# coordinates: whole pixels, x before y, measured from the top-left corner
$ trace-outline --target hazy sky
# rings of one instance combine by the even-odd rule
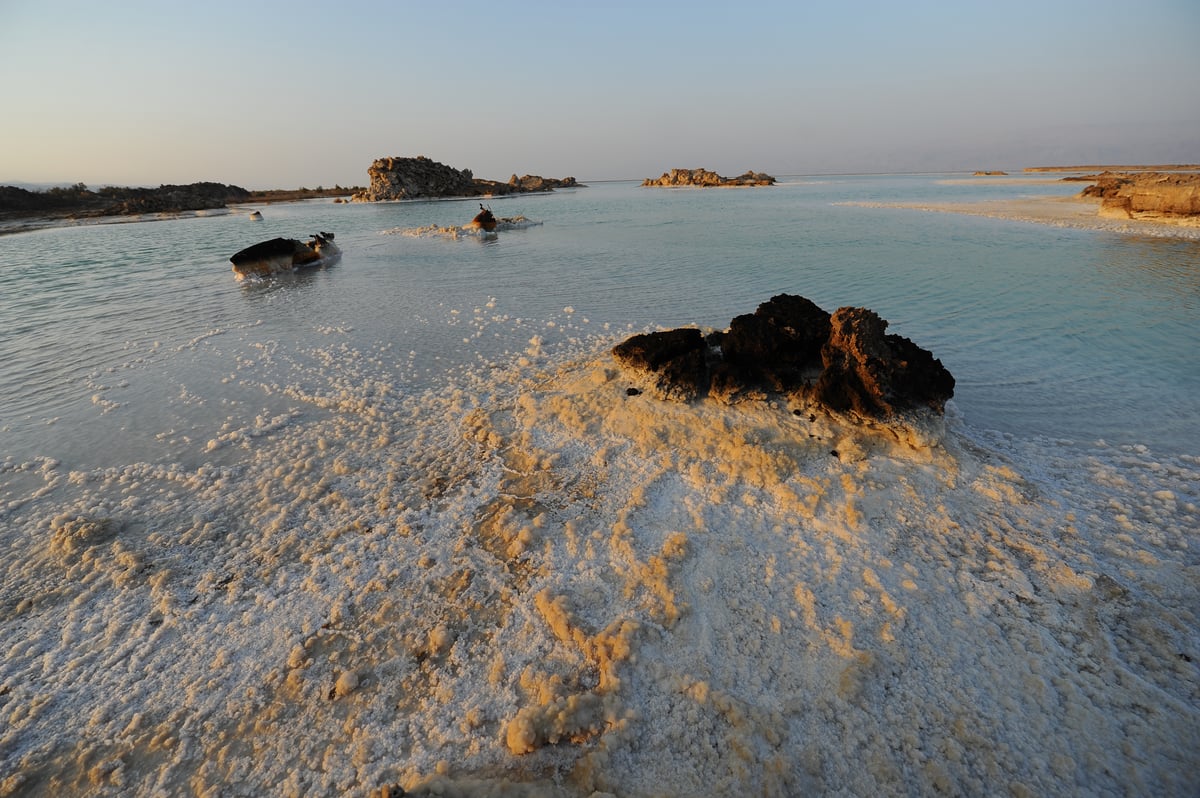
[[[588,179],[653,177],[673,167],[704,167],[724,174],[1003,169],[1062,163],[1200,162],[1200,3],[1196,0],[1006,0],[763,2],[546,1],[302,2],[0,0],[0,182],[85,182],[91,187],[215,181],[262,189],[366,184],[368,167],[377,157],[423,155],[486,178],[507,179],[512,173]]]

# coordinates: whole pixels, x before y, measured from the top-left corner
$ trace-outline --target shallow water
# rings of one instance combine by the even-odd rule
[[[356,794],[437,777],[532,783],[537,794],[989,792],[1076,794],[1183,792],[1195,767],[1200,690],[1196,575],[1200,495],[1199,243],[844,203],[1074,194],[1077,184],[984,184],[938,176],[803,178],[761,190],[649,190],[625,182],[490,202],[497,215],[542,222],[492,237],[405,236],[404,231],[469,222],[475,202],[266,205],[261,223],[236,215],[38,231],[0,239],[0,718],[0,795],[206,793]],[[721,327],[778,292],[801,293],[827,309],[864,304],[947,364],[959,385],[946,422],[919,429],[858,427],[779,405],[689,408],[628,397],[606,349],[630,331],[685,324]],[[256,240],[333,230],[345,254],[335,267],[258,282],[236,282],[226,258]]]
[[[1200,314],[1200,244],[908,210],[838,206],[843,201],[944,200],[1073,193],[1079,184],[997,186],[927,177],[793,179],[771,190],[648,190],[629,183],[605,183],[552,195],[499,199],[491,203],[500,216],[524,215],[544,224],[493,238],[452,241],[384,234],[429,224],[452,225],[470,217],[474,202],[361,204],[304,203],[264,208],[264,222],[250,222],[244,212],[206,218],[48,230],[0,238],[0,380],[9,453],[75,456],[80,427],[92,426],[105,411],[130,419],[176,406],[175,384],[192,384],[197,395],[215,400],[222,390],[209,379],[242,350],[269,341],[297,350],[336,341],[359,351],[388,346],[384,375],[399,385],[422,388],[447,368],[522,349],[535,333],[550,346],[564,338],[691,323],[719,327],[777,292],[802,293],[830,311],[845,304],[872,307],[902,334],[938,355],[959,381],[956,402],[970,426],[1016,433],[1133,443],[1182,452],[1200,449],[1200,436],[1190,423],[1200,412],[1200,358],[1194,345]],[[319,229],[334,229],[346,254],[337,267],[260,284],[236,284],[227,268],[229,252],[274,235],[301,237]],[[128,420],[100,444],[116,463],[139,436]]]

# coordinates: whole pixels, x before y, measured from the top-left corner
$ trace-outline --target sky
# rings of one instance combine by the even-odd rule
[[[213,181],[254,189],[367,185],[367,169],[376,158],[425,156],[485,178],[505,180],[513,173],[592,180],[655,177],[672,168],[706,168],[729,176],[752,170],[776,175],[981,170],[1069,164],[1200,163],[1200,3],[1195,0],[969,0],[670,2],[609,0],[538,2],[367,2],[119,0],[0,0],[0,183],[143,185]]]

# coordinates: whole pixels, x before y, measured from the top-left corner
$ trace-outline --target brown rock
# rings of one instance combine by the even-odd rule
[[[954,379],[932,355],[901,336],[885,334],[888,323],[868,308],[843,307],[831,316],[831,332],[821,352],[823,367],[812,394],[822,403],[834,410],[855,412],[863,416],[884,417],[915,407],[927,406],[941,413],[946,401],[953,395]]]
[[[1165,217],[1190,217],[1200,215],[1200,175],[1156,172],[1130,173],[1105,172],[1093,177],[1095,184],[1084,189],[1080,196],[1101,198],[1101,215],[1120,218]]]
[[[698,169],[673,169],[665,173],[658,179],[646,178],[641,185],[653,187],[681,187],[686,186],[701,187],[765,186],[774,184],[777,180],[770,175],[749,171],[737,177],[724,177],[716,173],[702,168]]]
[[[573,176],[560,179],[529,175],[519,178],[514,174],[507,183],[474,177],[470,169],[459,170],[423,156],[412,158],[393,157],[377,159],[368,169],[370,184],[366,191],[353,195],[355,201],[379,201],[430,198],[492,196],[531,192],[546,192],[562,187],[580,187]]]

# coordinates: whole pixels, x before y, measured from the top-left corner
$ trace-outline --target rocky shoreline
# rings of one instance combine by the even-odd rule
[[[776,178],[767,174],[750,171],[735,177],[725,177],[702,168],[696,169],[672,169],[656,179],[647,178],[640,184],[644,187],[730,187],[753,186],[768,186],[776,184]]]
[[[1023,171],[1029,173],[1062,172],[1147,172],[1151,171],[1172,172],[1179,172],[1200,171],[1200,164],[1164,164],[1160,165],[1090,165],[1025,167]]]
[[[230,206],[262,203],[285,202],[332,197],[336,200],[350,195],[354,190],[340,187],[310,189],[251,191],[239,186],[206,182],[184,185],[162,185],[156,188],[104,187],[93,191],[82,183],[43,191],[33,191],[13,186],[0,186],[0,235],[44,229],[48,227],[145,221],[171,217],[217,215],[230,212]]]
[[[1148,172],[1105,172],[1085,179],[1096,181],[1082,190],[1080,197],[1097,197],[1100,201],[1099,215],[1107,218],[1161,220],[1200,220],[1200,174],[1184,174],[1152,171]]]

